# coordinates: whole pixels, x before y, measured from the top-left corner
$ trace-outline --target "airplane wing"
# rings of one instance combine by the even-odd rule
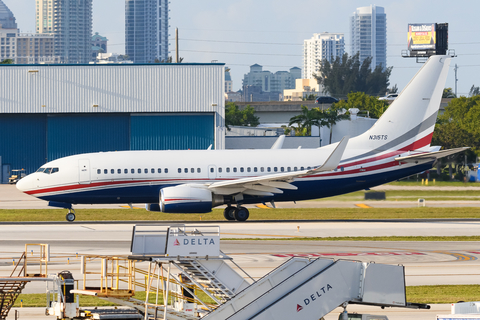
[[[458,148],[438,151],[432,152],[423,153],[419,154],[395,158],[396,161],[408,162],[412,162],[426,160],[434,160],[448,156],[457,153],[467,150],[470,147],[461,147],[463,148]]]
[[[283,193],[282,189],[297,190],[296,186],[289,184],[296,178],[321,172],[334,170],[339,164],[349,139],[347,135],[339,143],[323,164],[313,169],[273,174],[246,178],[226,181],[216,182],[208,186],[209,189],[216,194],[223,195],[229,195],[237,193],[241,193],[250,195],[265,196],[271,196],[276,193]]]

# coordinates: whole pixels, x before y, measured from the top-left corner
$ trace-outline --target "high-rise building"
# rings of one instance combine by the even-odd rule
[[[52,34],[42,34],[20,33],[17,27],[13,13],[5,5],[2,0],[0,0],[0,61],[7,59],[13,60],[14,63],[19,64],[53,63],[59,62],[58,57],[54,56],[53,47],[54,38]]]
[[[54,50],[56,56],[60,56],[63,63],[88,63],[91,58],[92,17],[92,0],[36,0],[36,32],[42,34],[54,34],[55,41]]]
[[[378,6],[372,5],[367,7],[361,7],[356,10],[351,18],[351,54],[353,55],[359,52],[360,62],[362,62],[368,57],[372,57],[372,68],[381,65],[385,68],[387,67],[386,60],[387,43],[386,34],[386,14],[384,8]]]
[[[344,33],[317,33],[310,39],[304,40],[303,77],[305,79],[314,79],[314,75],[320,70],[321,62],[326,60],[331,62],[333,60],[338,56],[342,57],[345,52],[345,48]]]
[[[125,52],[128,57],[136,63],[151,63],[168,59],[168,10],[168,0],[126,0],[125,5]]]
[[[13,14],[8,7],[4,4],[2,0],[0,0],[0,27],[4,29],[17,29],[16,19],[15,18]]]

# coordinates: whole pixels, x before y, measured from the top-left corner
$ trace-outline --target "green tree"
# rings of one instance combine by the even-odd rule
[[[455,92],[454,94],[452,88],[445,88],[443,91],[442,98],[456,98]]]
[[[338,97],[345,97],[351,92],[364,92],[370,95],[383,96],[387,90],[392,67],[385,68],[385,66],[379,65],[372,69],[371,63],[372,61],[371,57],[367,58],[361,64],[359,58],[359,52],[350,58],[347,53],[340,57],[336,57],[331,63],[327,60],[322,62],[319,73],[314,75],[320,85],[321,83],[330,95]]]
[[[301,108],[302,112],[298,115],[290,118],[289,127],[291,127],[295,130],[295,136],[311,136],[311,128],[313,125],[317,126],[321,126],[326,125],[326,121],[324,119],[324,115],[318,107],[310,109],[306,106],[302,105]],[[295,128],[291,126],[295,124],[297,125]]]
[[[374,118],[378,118],[385,112],[389,105],[387,101],[383,100],[378,100],[378,97],[368,95],[362,92],[348,93],[348,101],[342,100],[336,103],[336,106],[341,109],[349,110],[351,108],[358,108],[362,112],[368,113],[370,117]]]
[[[348,113],[347,114],[346,109],[344,109],[340,106],[336,104],[332,104],[331,107],[325,110],[320,111],[323,115],[324,125],[325,125],[330,129],[329,144],[333,143],[332,142],[332,139],[333,127],[336,123],[342,120],[348,120],[350,117]]]
[[[225,110],[225,121],[227,129],[230,130],[230,126],[248,126],[255,127],[259,125],[259,117],[255,116],[255,109],[248,104],[243,110],[240,110],[238,106],[233,102],[227,102]]]
[[[302,98],[302,101],[312,101],[316,99],[317,95],[315,94],[310,94]]]
[[[463,97],[453,99],[447,106],[444,113],[438,117],[432,140],[432,144],[436,145],[440,145],[447,149],[461,147],[472,147],[467,152],[467,156],[473,157],[473,154],[480,157],[480,96],[474,96],[469,98]]]
[[[0,62],[0,64],[14,64],[14,60],[12,59],[4,59],[4,60]]]

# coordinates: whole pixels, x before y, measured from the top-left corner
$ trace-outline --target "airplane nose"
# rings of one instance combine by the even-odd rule
[[[28,190],[29,188],[31,177],[29,176],[27,176],[19,180],[16,184],[16,188],[21,191],[24,192]]]

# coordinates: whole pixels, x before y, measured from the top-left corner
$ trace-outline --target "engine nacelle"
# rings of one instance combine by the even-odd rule
[[[224,200],[223,196],[215,195],[203,185],[189,184],[174,186],[161,189],[159,205],[155,204],[147,204],[146,208],[150,211],[159,211],[167,213],[206,213],[211,211],[213,207],[224,204]]]

